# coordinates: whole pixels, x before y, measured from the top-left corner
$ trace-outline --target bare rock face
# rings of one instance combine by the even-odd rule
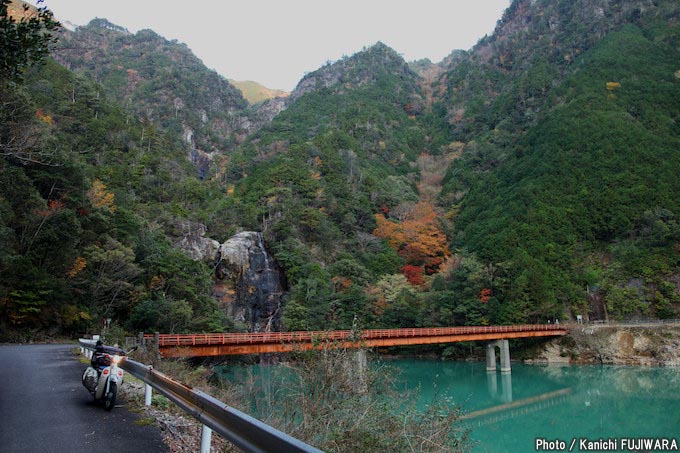
[[[186,221],[175,225],[176,232],[179,238],[175,241],[174,246],[186,253],[193,260],[206,262],[212,264],[214,263],[214,259],[220,245],[219,242],[213,239],[204,237],[207,230],[206,226],[200,223]]]
[[[594,324],[582,325],[571,329],[569,335],[551,341],[545,344],[542,351],[528,363],[606,364],[644,366],[680,366],[680,324],[674,323],[663,324],[657,323],[648,324]]]
[[[268,100],[259,105],[253,116],[248,122],[243,124],[243,128],[252,133],[258,130],[263,126],[272,122],[273,118],[288,107],[290,103],[287,97],[277,97]]]
[[[285,279],[280,268],[273,258],[267,253],[262,235],[256,232],[240,232],[222,244],[217,251],[215,272],[218,280],[232,284],[220,283],[216,286],[222,288],[223,303],[229,316],[236,321],[245,324],[250,332],[280,331],[281,327],[281,318],[284,294],[286,289]],[[223,288],[233,287],[233,292]]]

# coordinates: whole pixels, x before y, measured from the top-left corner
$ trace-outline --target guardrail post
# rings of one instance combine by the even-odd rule
[[[150,406],[152,403],[152,388],[149,384],[145,384],[145,406]]]
[[[205,425],[202,425],[201,441],[201,445],[200,452],[203,453],[210,453],[211,439],[212,433],[212,429]]]

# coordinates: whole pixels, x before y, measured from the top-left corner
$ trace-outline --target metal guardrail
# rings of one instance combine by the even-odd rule
[[[258,420],[233,408],[203,392],[175,381],[148,366],[127,358],[118,365],[162,394],[190,415],[198,420],[206,427],[210,428],[241,449],[251,452],[272,452],[276,451],[297,452],[321,452],[321,451]],[[81,347],[90,350],[94,349],[94,341],[79,339]],[[209,450],[209,439],[207,443]]]
[[[592,321],[588,324],[597,326],[598,325],[609,325],[614,326],[637,325],[643,326],[646,325],[671,324],[680,324],[680,319],[637,319],[633,320],[598,320]]]

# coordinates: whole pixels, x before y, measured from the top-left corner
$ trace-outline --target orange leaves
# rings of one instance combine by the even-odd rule
[[[74,263],[68,271],[67,276],[71,279],[75,278],[79,274],[86,268],[87,262],[84,257],[78,256]]]
[[[390,246],[393,248],[398,250],[405,241],[406,238],[398,223],[387,220],[383,214],[377,214],[375,215],[377,226],[373,233],[375,235],[381,238],[387,239]]]
[[[332,279],[335,289],[336,292],[340,293],[344,293],[352,284],[352,280],[348,278],[339,276],[336,276],[332,278]]]
[[[49,200],[47,209],[37,210],[37,214],[45,218],[50,217],[55,214],[63,210],[64,206],[63,202],[56,200]]]
[[[372,234],[387,240],[389,245],[398,252],[407,264],[402,270],[412,284],[420,284],[423,272],[430,274],[435,273],[443,262],[445,257],[449,255],[448,246],[445,236],[439,227],[436,213],[430,204],[425,202],[419,202],[411,207],[408,211],[404,211],[401,222],[390,221],[382,214],[375,214],[377,227]],[[419,277],[413,267],[420,267],[420,275]]]
[[[102,208],[112,213],[116,212],[115,199],[115,195],[111,192],[107,191],[107,186],[98,179],[94,179],[91,189],[86,193],[91,202],[95,207]]]
[[[376,214],[375,218],[378,225],[373,234],[379,237],[386,239],[394,249],[400,250],[409,245],[423,250],[425,254],[430,255],[432,250],[436,249],[437,253],[446,248],[446,238],[439,230],[437,223],[437,216],[432,208],[428,203],[421,202],[414,205],[408,212],[404,213],[402,222],[397,223],[385,218],[384,214]]]
[[[420,222],[428,225],[432,225],[436,227],[436,223],[437,217],[432,207],[429,203],[424,202],[420,202],[415,205],[412,219],[409,220]]]
[[[44,113],[43,109],[39,108],[36,113],[36,117],[41,120],[47,124],[51,126],[54,122],[53,118],[49,115]]]
[[[487,303],[493,294],[492,290],[488,288],[483,288],[480,292],[478,296],[478,299],[483,303]]]
[[[387,219],[383,214],[376,214],[377,228],[373,231],[374,235],[388,240],[389,245],[399,252],[404,251],[409,255],[416,255],[421,254],[426,257],[443,256],[448,256],[448,247],[445,235],[439,230],[436,214],[428,203],[420,202],[415,205],[413,209],[402,222],[398,223]]]

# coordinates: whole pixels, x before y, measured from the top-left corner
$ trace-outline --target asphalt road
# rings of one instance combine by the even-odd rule
[[[79,363],[71,351],[76,345],[32,345],[16,346],[0,346],[0,452],[46,452],[91,453],[100,449],[115,452],[167,452],[168,448],[163,444],[159,429],[153,425],[139,426],[133,422],[141,417],[128,411],[125,407],[125,401],[121,399],[110,413],[105,411],[102,405],[97,404],[81,382],[81,377],[86,365]]]

